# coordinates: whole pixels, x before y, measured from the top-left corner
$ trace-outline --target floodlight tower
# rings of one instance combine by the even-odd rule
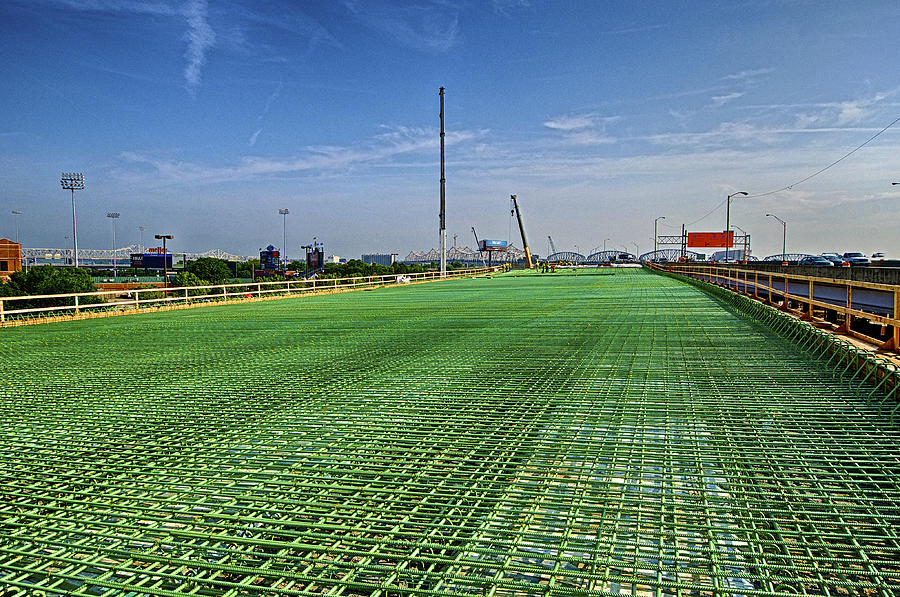
[[[144,226],[139,226],[138,228],[140,232],[140,250],[143,255],[145,251],[143,243],[143,233],[146,227]]]
[[[76,208],[74,190],[83,190],[85,187],[84,178],[82,173],[68,172],[63,172],[60,179],[62,188],[66,190],[71,190],[72,196],[73,232],[73,247],[74,267],[78,269],[77,229],[76,220]]]
[[[284,264],[286,260],[286,216],[290,213],[288,208],[281,208],[278,213],[283,216],[283,240],[281,256],[282,267],[284,270]]]
[[[113,229],[113,258],[114,274],[114,278],[117,277],[117,262],[116,255],[117,257],[116,225],[116,220],[120,217],[120,213],[116,212],[107,212],[106,217],[112,219]]]

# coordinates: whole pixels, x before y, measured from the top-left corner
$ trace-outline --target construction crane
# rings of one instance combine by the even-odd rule
[[[476,230],[474,226],[471,227],[472,231],[475,238],[476,244],[476,248],[479,252],[479,253],[483,266],[485,265],[484,256],[483,252],[480,249],[480,245]]]
[[[526,264],[528,269],[532,269],[534,266],[531,255],[530,249],[527,242],[524,228],[518,204],[516,195],[511,195],[511,199],[513,203],[515,212],[518,222],[523,243],[523,247],[525,252]]]
[[[549,234],[548,236],[550,254],[554,254],[557,252],[551,236]]]

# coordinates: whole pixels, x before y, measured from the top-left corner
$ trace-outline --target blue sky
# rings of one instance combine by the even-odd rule
[[[886,1],[578,2],[433,0],[420,2],[239,0],[5,0],[0,8],[0,58],[5,82],[0,92],[0,165],[3,175],[0,235],[14,237],[13,209],[22,211],[20,236],[27,247],[64,247],[71,232],[70,196],[58,186],[60,171],[84,171],[87,188],[77,194],[80,248],[111,247],[110,211],[119,211],[118,245],[137,242],[141,224],[151,233],[172,233],[176,250],[224,249],[248,256],[269,243],[281,246],[283,206],[287,208],[287,254],[315,236],[326,242],[326,252],[357,258],[361,252],[406,252],[437,247],[439,191],[439,87],[446,87],[447,171],[447,225],[450,244],[472,245],[471,226],[483,237],[518,239],[509,217],[509,194],[518,194],[533,251],[546,255],[548,234],[559,248],[587,252],[599,246],[649,249],[655,216],[665,216],[659,232],[724,230],[726,194],[741,190],[759,196],[732,200],[731,221],[752,235],[754,253],[763,256],[781,251],[781,225],[764,214],[774,212],[788,222],[788,251],[881,250],[900,257],[900,185],[900,123],[836,166],[788,190],[766,195],[805,178],[843,156],[900,116],[900,2]]]

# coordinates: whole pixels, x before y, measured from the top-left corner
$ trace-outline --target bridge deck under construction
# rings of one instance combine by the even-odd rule
[[[473,279],[355,293],[5,329],[0,334],[0,410],[0,585],[11,595],[486,595],[900,595],[900,428],[877,398],[882,390],[834,374],[815,353],[802,350],[765,324],[686,283],[649,272],[622,270]]]

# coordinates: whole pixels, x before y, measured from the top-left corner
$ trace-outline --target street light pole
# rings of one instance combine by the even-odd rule
[[[77,229],[76,222],[76,217],[75,190],[83,190],[85,187],[84,178],[82,173],[67,172],[63,172],[60,179],[62,188],[66,190],[71,190],[72,196],[73,232],[73,247],[74,267],[78,269]]]
[[[154,238],[163,240],[163,252],[164,274],[164,288],[168,288],[167,269],[167,261],[166,240],[175,238],[172,234],[166,235],[161,235],[157,234]]]
[[[117,276],[117,252],[116,229],[116,220],[120,217],[120,213],[116,212],[108,212],[105,217],[112,219],[113,227],[113,255],[114,277],[115,279]]]
[[[658,241],[657,224],[660,219],[666,219],[664,215],[659,217],[655,218],[654,223],[654,253],[658,252]],[[654,254],[654,260],[656,257]]]
[[[782,265],[786,265],[786,222],[774,214],[768,213],[765,216],[774,218],[783,224],[783,242],[782,261]]]
[[[278,213],[283,216],[283,240],[281,258],[282,265],[282,269],[284,269],[284,264],[286,260],[286,216],[290,213],[288,208],[279,209]]]
[[[738,195],[747,196],[749,193],[741,191],[731,194],[727,196],[726,215],[725,244],[725,263],[728,263],[729,255],[729,243],[730,221],[730,204],[731,198]]]

